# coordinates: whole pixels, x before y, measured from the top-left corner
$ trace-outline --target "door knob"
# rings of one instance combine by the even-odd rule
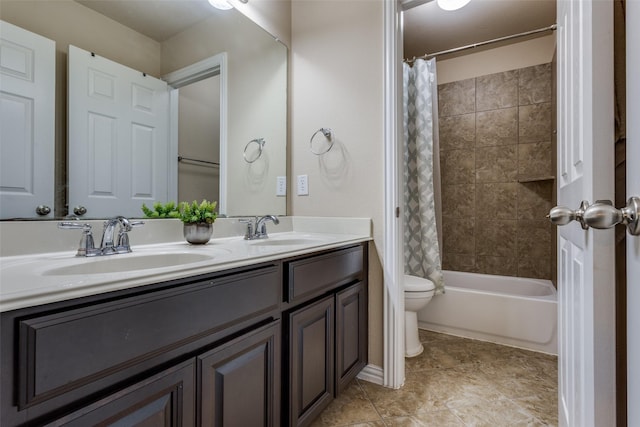
[[[626,206],[620,209],[614,207],[611,201],[605,200],[600,200],[591,205],[586,201],[582,201],[580,208],[574,211],[563,206],[557,206],[551,209],[547,216],[554,225],[565,225],[574,220],[578,221],[585,230],[590,227],[598,229],[606,229],[611,228],[618,224],[626,225],[630,234],[636,236],[640,235],[640,197],[631,197],[628,201]]]
[[[73,208],[73,211],[75,215],[81,216],[87,213],[87,209],[83,206],[77,206]]]
[[[35,210],[37,214],[41,216],[45,216],[49,214],[51,212],[51,208],[49,206],[43,205],[38,205]]]

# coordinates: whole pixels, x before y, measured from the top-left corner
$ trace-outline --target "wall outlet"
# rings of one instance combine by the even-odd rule
[[[278,176],[277,178],[276,191],[276,196],[286,196],[286,176]]]
[[[298,175],[297,178],[297,192],[298,196],[308,196],[309,194],[308,179],[308,175]]]

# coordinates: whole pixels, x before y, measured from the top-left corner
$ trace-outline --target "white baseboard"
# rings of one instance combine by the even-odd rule
[[[366,381],[376,384],[380,385],[384,385],[384,372],[383,368],[378,366],[369,364],[363,368],[361,372],[357,376],[357,378]]]

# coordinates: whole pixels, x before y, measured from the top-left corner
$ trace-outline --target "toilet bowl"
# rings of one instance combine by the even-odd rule
[[[417,320],[417,312],[426,306],[433,296],[435,290],[435,286],[431,280],[415,276],[405,275],[404,280],[405,314],[405,357],[413,357],[422,353],[424,349],[419,338]]]

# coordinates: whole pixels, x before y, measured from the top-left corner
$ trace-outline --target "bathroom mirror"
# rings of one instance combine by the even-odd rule
[[[216,77],[226,81],[226,111],[210,113],[190,112],[188,128],[206,136],[220,132],[220,148],[197,148],[192,152],[184,151],[182,138],[178,152],[169,154],[167,170],[187,169],[196,182],[200,175],[208,177],[206,182],[185,185],[183,180],[180,190],[174,189],[175,197],[168,200],[187,200],[217,197],[201,193],[198,188],[215,186],[217,176],[208,181],[218,168],[226,170],[226,184],[217,190],[218,200],[224,199],[220,213],[229,216],[260,215],[267,213],[286,215],[286,197],[276,195],[276,177],[286,176],[287,47],[239,11],[213,9],[206,0],[55,0],[2,0],[1,19],[56,42],[55,181],[55,208],[48,218],[79,214],[68,204],[70,190],[79,180],[68,180],[69,163],[75,153],[67,148],[68,129],[67,124],[68,93],[67,78],[68,45],[72,45],[150,76],[160,78],[220,54],[226,54],[226,75]],[[243,149],[253,139],[265,140],[262,157],[251,164],[244,160]],[[211,114],[217,114],[227,123],[224,133],[217,129],[224,127],[214,123]],[[111,214],[87,211],[81,218],[102,218]],[[196,90],[189,102],[193,105],[204,91]],[[155,200],[140,198],[140,203],[152,204]],[[184,160],[178,164],[178,155],[195,161]],[[38,217],[29,212],[21,218]],[[171,121],[172,132],[179,127]],[[216,92],[213,96],[224,97]]]

